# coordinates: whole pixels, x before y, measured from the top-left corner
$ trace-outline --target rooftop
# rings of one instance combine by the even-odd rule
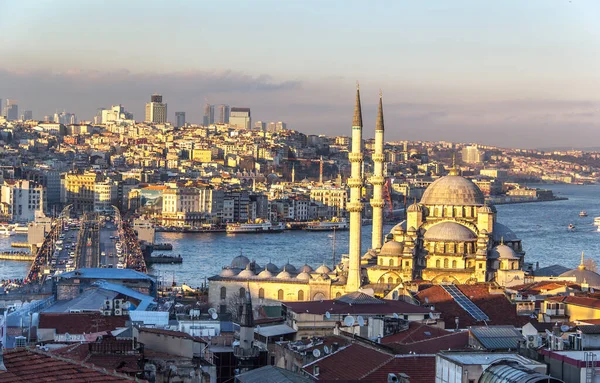
[[[145,280],[154,281],[154,279],[148,275],[131,269],[100,268],[82,268],[70,272],[66,272],[59,275],[58,279],[69,279],[73,278],[86,279],[96,279],[113,280],[117,279],[136,280]]]

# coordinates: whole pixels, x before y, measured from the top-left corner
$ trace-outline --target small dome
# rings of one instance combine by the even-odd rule
[[[490,258],[493,259],[503,259],[516,260],[520,259],[518,255],[516,254],[512,248],[506,245],[502,244],[501,245],[495,246],[492,250],[490,254]]]
[[[479,187],[469,180],[463,177],[456,175],[449,175],[440,178],[427,187],[421,199],[421,204],[428,205],[463,206],[479,206],[484,204],[485,198]]]
[[[404,246],[400,243],[392,240],[385,243],[381,248],[379,255],[386,256],[398,256],[402,255],[403,247]]]
[[[327,266],[323,264],[315,270],[316,273],[323,274],[327,274],[331,272],[331,269],[327,267]]]
[[[284,265],[283,270],[287,271],[291,273],[296,273],[297,271],[296,267],[288,263],[289,264]]]
[[[413,226],[412,226],[407,230],[410,232],[414,232],[418,230]]]
[[[464,226],[454,222],[442,222],[431,227],[426,231],[424,235],[424,239],[428,240],[453,241],[470,241],[476,239],[476,235],[471,230]]]
[[[394,226],[390,231],[390,233],[395,234],[401,234],[405,232],[406,230],[406,221],[402,221]]]
[[[285,270],[281,272],[277,275],[278,280],[279,279],[291,279],[292,277],[290,273],[288,271]]]
[[[260,278],[264,278],[264,279],[268,278],[272,278],[273,277],[273,273],[267,269],[266,268],[258,274],[259,279]]]
[[[305,264],[300,268],[300,272],[303,273],[310,273],[314,271],[312,267],[307,264]]]
[[[222,277],[232,277],[236,275],[237,273],[233,270],[230,268],[224,268],[220,273],[219,275]]]
[[[251,264],[249,263],[244,270],[239,273],[238,276],[240,278],[250,278],[255,276],[256,275],[252,269],[251,266]]]
[[[477,211],[478,214],[493,214],[494,212],[494,211],[491,207],[486,204],[485,205],[478,208]]]
[[[295,277],[299,280],[310,280],[311,278],[310,274],[307,272],[301,272]]]
[[[485,229],[482,229],[480,232],[480,234],[487,235],[488,233],[489,232]]]
[[[513,241],[518,240],[518,239],[515,233],[509,228],[501,223],[495,222],[493,228],[493,237],[494,241],[500,242],[503,238],[504,241]]]
[[[239,255],[232,259],[231,266],[232,268],[243,269],[250,263],[250,260],[246,257],[242,255]]]
[[[418,212],[423,211],[423,206],[417,203],[413,203],[408,207],[407,212]]]
[[[270,262],[265,265],[265,269],[271,272],[272,273],[277,273],[279,272],[279,268],[274,264]]]

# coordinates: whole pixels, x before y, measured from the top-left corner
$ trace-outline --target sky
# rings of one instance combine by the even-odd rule
[[[99,108],[121,103],[139,121],[152,92],[162,94],[172,121],[176,111],[185,111],[188,122],[201,122],[204,103],[251,107],[253,121],[286,121],[289,128],[309,134],[350,135],[356,81],[360,81],[365,137],[373,137],[379,89],[383,94],[387,140],[445,140],[527,148],[544,147],[600,147],[600,23],[600,2],[596,0],[514,0],[492,1],[471,0],[385,1],[319,0],[167,1],[139,0],[0,0],[0,99],[17,99],[20,111],[32,110],[36,119],[64,110],[89,121]]]

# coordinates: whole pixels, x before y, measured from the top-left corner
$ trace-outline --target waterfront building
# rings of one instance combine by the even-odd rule
[[[239,129],[244,129],[249,130],[251,127],[251,113],[250,108],[242,107],[232,107],[231,110],[229,120],[229,125],[233,126]]]
[[[200,204],[200,194],[197,188],[193,187],[185,187],[176,185],[170,187],[163,192],[162,197],[162,221],[163,225],[172,226],[181,226],[192,225],[197,222],[201,221]]]
[[[330,187],[324,187],[320,188],[314,188],[310,190],[310,200],[321,204],[327,206],[334,207],[337,211],[338,215],[344,215],[346,211],[348,200],[348,190],[344,187],[340,188]]]
[[[22,180],[4,180],[1,190],[1,208],[3,216],[7,218],[11,221],[20,222],[32,222],[37,214],[43,213],[45,194],[44,187],[32,181]]]
[[[162,124],[167,122],[167,104],[162,102],[162,96],[154,93],[151,97],[151,102],[147,103],[145,109],[145,122]]]
[[[64,181],[65,199],[66,204],[72,204],[74,211],[92,211],[94,208],[94,196],[95,184],[99,177],[95,172],[70,172],[65,175]]]
[[[113,184],[110,180],[106,180],[102,182],[98,182],[94,184],[94,212],[102,213],[111,212],[113,211],[112,205],[114,200],[116,200],[117,189],[117,185]]]
[[[186,116],[185,112],[175,112],[176,120],[176,127],[182,127],[185,125],[186,121]]]

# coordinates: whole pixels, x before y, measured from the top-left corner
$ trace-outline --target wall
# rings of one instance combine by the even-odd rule
[[[191,358],[193,357],[193,341],[189,339],[160,334],[149,333],[142,330],[143,331],[138,331],[138,341],[144,344],[145,348],[159,352],[163,352],[184,357]]]

